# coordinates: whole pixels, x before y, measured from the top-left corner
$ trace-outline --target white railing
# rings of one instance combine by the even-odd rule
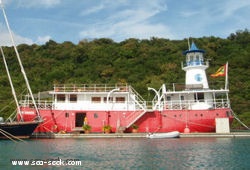
[[[55,85],[54,86],[54,92],[109,92],[114,89],[118,89],[119,87],[119,91],[123,92],[127,92],[129,86],[126,84],[117,84],[113,85],[101,84],[57,84]]]
[[[54,107],[54,105],[52,101],[46,100],[42,100],[37,102],[36,103],[37,107],[40,109],[53,109]],[[27,107],[34,108],[34,104],[30,101],[32,100],[22,100],[20,101],[19,102],[20,106],[23,107]]]
[[[207,61],[203,62],[205,61],[196,60],[198,61],[195,61],[184,62],[180,63],[182,64],[182,70],[184,67],[191,66],[204,66],[209,67],[209,62]]]
[[[82,109],[91,110],[96,109],[103,110],[107,110],[111,111],[116,110],[125,110],[129,111],[146,110],[147,106],[145,101],[142,105],[140,102],[134,101],[130,100],[132,101],[118,102],[120,101],[112,101],[108,103],[109,107],[110,106],[108,110],[107,108],[107,102],[93,103],[86,105],[86,108],[83,108],[84,105],[82,103],[70,102],[66,101],[58,103],[57,104],[57,105],[64,106],[69,109],[74,109],[72,110],[78,109]],[[55,103],[51,100],[40,100],[36,102],[37,107],[40,109],[54,109],[55,107]],[[34,104],[30,101],[32,100],[21,100],[20,99],[19,104],[21,107],[27,107],[34,108]],[[93,106],[93,107],[91,106],[92,104]]]
[[[195,89],[203,89],[203,88],[202,84],[185,85],[184,83],[165,83],[167,92],[173,92],[184,91],[188,89],[190,90]],[[209,85],[209,89],[214,89],[212,90],[219,89],[224,89],[224,81],[211,81]]]
[[[193,107],[194,106],[198,104],[206,104],[212,107],[209,108],[211,109],[226,108],[230,108],[230,102],[224,99],[216,99],[218,100],[213,101],[215,100],[196,101],[192,100],[182,101],[178,100],[166,101],[164,104],[162,101],[162,103],[164,106],[164,110],[177,110],[192,109]]]
[[[146,103],[146,102],[139,93],[130,86],[129,85],[129,89],[130,93],[134,94],[135,97],[134,102],[138,105],[135,105],[140,107],[136,107],[136,110],[141,110],[141,109],[145,110],[147,108]]]

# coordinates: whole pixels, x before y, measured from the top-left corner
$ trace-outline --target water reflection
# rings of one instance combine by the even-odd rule
[[[1,153],[0,162],[0,166],[7,168],[13,168],[8,160],[21,158],[30,159],[53,159],[57,158],[66,159],[78,159],[82,161],[82,169],[229,169],[249,169],[248,161],[250,158],[250,138],[191,138],[169,139],[148,139],[142,138],[138,139],[128,138],[116,138],[114,139],[66,139],[30,140],[25,143],[14,143],[10,141],[0,141],[0,149]],[[71,167],[71,169],[79,169],[79,167]]]

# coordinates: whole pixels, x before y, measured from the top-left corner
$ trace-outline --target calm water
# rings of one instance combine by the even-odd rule
[[[29,140],[24,143],[20,142],[16,143],[10,141],[0,140],[0,169],[64,169],[118,169],[140,169],[144,170],[149,169],[231,169],[250,169],[250,138],[199,138],[159,139],[147,139],[141,138],[137,139],[129,138],[117,138],[113,139],[57,139],[35,140]],[[47,165],[27,166],[17,166],[11,165],[10,159],[38,159],[40,160],[55,159],[59,158],[64,160],[69,159],[77,159],[81,160],[81,166],[52,166]]]

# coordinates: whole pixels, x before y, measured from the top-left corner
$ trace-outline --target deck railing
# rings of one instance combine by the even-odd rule
[[[37,101],[36,104],[39,110],[40,109],[52,109],[54,105],[52,101],[48,100],[39,100],[41,101]],[[23,107],[27,107],[34,108],[34,105],[31,100],[20,100],[19,103],[20,106]]]
[[[127,106],[128,106],[128,108],[126,109],[134,111],[140,110],[144,110],[151,109],[152,104],[146,105],[149,103],[153,103],[150,101],[146,102],[145,100],[143,103],[132,101],[126,101],[123,103],[114,101],[110,101],[109,104],[110,105],[119,105],[123,104]],[[52,101],[48,100],[39,100],[41,101],[37,101],[36,104],[39,109],[53,109],[54,107],[54,103]],[[20,100],[19,103],[20,106],[23,107],[27,107],[34,108],[34,105],[31,100]],[[102,102],[98,103],[93,103],[93,105],[99,105],[97,104],[103,105],[108,104],[105,102]],[[108,109],[109,111],[113,111],[115,107],[113,106],[109,109]],[[65,102],[65,104],[70,104],[70,102]],[[108,110],[107,109],[106,107],[102,109],[104,110]],[[129,107],[129,105],[131,106],[134,105],[134,107]],[[78,104],[76,103],[75,103],[73,104]],[[62,103],[64,103],[63,101]]]
[[[202,102],[191,100],[184,101],[176,100],[168,101],[164,103],[162,103],[164,107],[164,110],[178,110],[193,109],[191,108],[198,104],[207,104],[211,106],[210,110],[211,109],[228,108],[230,108],[230,102],[228,100],[222,99],[217,99],[216,101],[212,100],[200,101]]]
[[[151,102],[153,101],[145,101],[142,105],[138,103],[136,104],[135,102],[135,111],[138,110],[158,110],[156,109],[165,110],[176,110],[191,109],[195,104],[202,103],[206,103],[212,106],[210,107],[215,109],[222,108],[230,108],[230,102],[226,100],[222,99],[219,99],[215,101],[210,100],[205,102],[199,102],[192,100],[186,101],[174,100],[160,103],[159,107],[155,108],[154,106],[156,103]],[[36,104],[39,109],[53,109],[54,107],[54,105],[52,101],[44,100],[40,100],[42,101],[38,101]],[[33,108],[34,106],[32,102],[33,101],[29,101],[21,100],[19,103],[21,107],[28,107]],[[126,102],[126,106],[127,105],[134,103],[133,101],[129,102]],[[116,104],[115,102],[113,102],[109,103],[114,105]],[[121,104],[119,103],[117,103],[117,104]],[[112,111],[112,110],[113,109],[109,110]]]
[[[136,107],[136,110],[141,110],[141,109],[145,110],[147,106],[146,107],[146,102],[140,94],[134,89],[130,86],[129,87],[130,93],[134,94],[135,97],[134,102],[138,105],[135,105],[139,107]]]
[[[166,90],[169,91],[182,91],[186,90],[199,89],[203,89],[203,85],[201,84],[186,85],[183,83],[168,83],[164,84],[166,85]],[[224,89],[225,83],[224,85],[224,81],[211,81],[209,85],[209,89]]]
[[[127,92],[129,90],[129,86],[126,84],[117,84],[113,85],[101,84],[65,84],[61,85],[59,84],[55,84],[54,87],[54,92],[110,92],[111,90],[119,88],[120,90],[118,91]]]
[[[194,61],[184,62],[180,63],[182,64],[182,69],[185,67],[190,66],[188,67],[193,66],[202,66],[209,67],[209,62],[207,61],[203,62],[205,61],[196,60]]]

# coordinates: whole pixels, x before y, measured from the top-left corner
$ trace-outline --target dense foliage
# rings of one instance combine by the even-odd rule
[[[52,89],[54,83],[77,83],[75,84],[102,83],[113,84],[121,82],[130,84],[147,100],[151,100],[153,95],[148,92],[147,87],[153,87],[157,89],[164,83],[184,83],[185,77],[185,73],[181,68],[181,62],[185,60],[182,52],[188,48],[187,43],[187,39],[181,40],[171,40],[153,37],[149,40],[142,40],[131,38],[118,43],[108,38],[95,39],[90,41],[86,40],[80,41],[77,45],[70,42],[58,43],[52,40],[43,45],[26,45],[24,44],[17,46],[33,91],[33,93]],[[210,67],[207,71],[208,79],[211,84],[216,81],[222,81],[222,88],[224,84],[224,77],[212,78],[209,75],[217,70],[217,69],[228,61],[229,65],[230,98],[233,109],[238,115],[249,112],[250,100],[250,73],[249,69],[250,63],[250,32],[247,30],[235,32],[225,39],[214,37],[191,38],[199,48],[206,51],[205,57],[210,63]],[[19,95],[23,94],[25,85],[20,72],[13,48],[8,47],[4,47],[4,51],[6,56],[14,84]],[[1,91],[0,96],[1,104],[1,108],[7,108],[7,113],[0,112],[1,116],[7,116],[11,111],[14,105],[12,96],[5,69],[3,63],[0,66],[1,72],[0,81]]]

